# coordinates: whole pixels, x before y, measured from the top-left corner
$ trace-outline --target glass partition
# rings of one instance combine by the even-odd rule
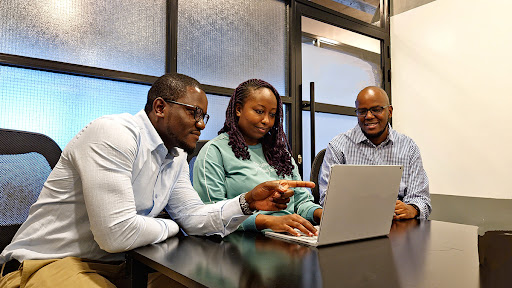
[[[115,1],[105,1],[83,0],[79,1],[65,0],[41,0],[35,1],[1,0],[0,5],[0,53],[10,54],[114,70],[156,76],[162,76],[165,71],[166,0],[144,1],[131,0]]]
[[[316,132],[315,143],[315,155],[323,149],[327,148],[328,143],[338,134],[345,132],[354,127],[357,123],[357,119],[355,116],[351,116],[323,113],[315,113],[315,128]],[[310,178],[310,174],[312,162],[311,155],[311,136],[309,111],[302,111],[303,121],[303,148],[305,152],[303,155],[303,180],[308,181]]]
[[[150,86],[114,81],[49,72],[4,66],[0,66],[0,99],[3,99],[0,103],[0,127],[10,129],[29,131],[45,134],[51,138],[63,149],[67,144],[86,124],[103,115],[123,113],[135,114],[144,108]]]
[[[382,78],[380,47],[380,41],[376,39],[359,34],[331,25],[302,16],[303,31],[302,42],[302,99],[308,101],[310,96],[309,82],[315,82],[315,101],[330,104],[353,107],[355,99],[359,91],[368,86],[372,85],[381,86]]]
[[[260,78],[270,83],[284,96],[287,92],[286,76],[287,70],[287,7],[283,1],[271,0],[227,0],[221,1],[188,0],[179,2],[178,9],[178,43],[177,68],[178,72],[194,77],[202,83],[212,85],[231,88],[235,88],[244,81],[253,78]]]
[[[381,14],[381,9],[380,0],[308,0],[310,1],[326,7],[330,9],[341,13],[364,22],[369,23],[378,27],[382,27]]]
[[[314,82],[315,95],[314,99],[315,103],[329,104],[323,106],[315,105],[314,134],[312,136],[311,117],[310,111],[302,111],[303,157],[303,179],[309,179],[312,161],[311,156],[313,149],[315,155],[321,150],[325,148],[333,137],[356,126],[357,118],[348,113],[353,111],[350,107],[355,107],[355,100],[359,91],[368,86],[382,86],[381,41],[358,33],[306,17],[302,15],[302,41],[301,45],[302,69],[302,100],[310,102],[310,82]],[[319,112],[319,108],[325,110]]]
[[[201,133],[200,140],[210,140],[214,138],[218,135],[218,131],[223,127],[226,117],[225,116],[230,97],[214,95],[207,94],[208,102],[208,113],[210,117],[205,129]]]

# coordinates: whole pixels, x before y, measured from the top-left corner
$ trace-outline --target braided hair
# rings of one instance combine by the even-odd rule
[[[229,144],[238,159],[248,160],[250,157],[248,146],[238,126],[239,117],[236,116],[236,108],[238,104],[243,107],[248,97],[253,91],[263,88],[268,88],[275,95],[277,102],[277,110],[274,125],[261,141],[264,154],[266,161],[275,169],[277,174],[282,177],[286,175],[292,175],[293,166],[291,158],[291,150],[283,129],[283,113],[282,102],[278,92],[271,84],[259,79],[250,79],[240,84],[235,90],[230,99],[226,112],[226,119],[223,127],[218,133],[220,134],[226,132],[229,136]]]

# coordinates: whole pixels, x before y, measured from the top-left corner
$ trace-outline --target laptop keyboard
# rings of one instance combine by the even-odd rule
[[[297,238],[301,238],[303,240],[307,242],[313,243],[317,242],[318,236],[314,235],[315,236],[309,236],[305,234],[301,231],[299,229],[295,228],[294,230],[301,235],[299,236],[291,235]],[[319,230],[319,226],[315,226],[316,229]]]
[[[318,236],[308,236],[303,233],[300,230],[296,229],[294,230],[302,236],[296,236],[286,232],[280,232],[266,231],[265,234],[266,236],[292,242],[295,243],[300,243],[311,246],[316,246],[318,242]],[[318,232],[319,230],[319,226],[315,226]]]

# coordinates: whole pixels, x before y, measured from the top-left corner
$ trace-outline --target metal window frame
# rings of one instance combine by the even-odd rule
[[[0,65],[1,65],[60,73],[95,78],[148,85],[152,85],[159,77],[154,76],[134,73],[114,70],[49,60],[10,54],[0,53]],[[165,73],[176,73],[177,71],[178,11],[178,0],[166,0],[166,36],[165,59]],[[231,97],[235,89],[225,87],[202,84],[205,93],[213,95]],[[287,104],[291,103],[290,97],[283,96],[283,103]]]
[[[371,37],[381,40],[381,49],[382,85],[391,99],[391,61],[390,57],[389,0],[381,0],[381,18],[384,23],[380,28],[306,0],[283,0],[288,7],[288,30],[287,35],[288,49],[287,53],[288,69],[286,77],[287,86],[287,95],[281,95],[283,104],[286,105],[288,113],[285,121],[293,154],[297,163],[301,163],[297,157],[303,153],[302,132],[302,111],[307,111],[312,104],[307,101],[302,101],[301,92],[301,73],[302,69],[301,52],[302,35],[301,22],[301,15]],[[8,54],[0,53],[0,65],[10,66],[110,80],[148,85],[152,84],[159,77],[94,67]],[[165,59],[165,73],[177,72],[178,10],[178,0],[166,0],[166,36]],[[353,107],[340,106],[322,103],[313,103],[315,112],[319,112],[354,116]],[[204,90],[207,94],[230,97],[235,89],[220,86],[202,85]],[[302,175],[302,164],[299,164],[299,170]]]
[[[378,27],[360,20],[356,19],[307,0],[292,0],[290,3],[290,30],[289,45],[290,63],[289,88],[291,100],[290,118],[288,130],[293,154],[298,165],[301,176],[303,172],[302,157],[304,153],[302,139],[303,135],[302,118],[302,111],[309,111],[312,103],[302,100],[302,85],[309,85],[309,83],[302,83],[302,69],[301,48],[303,35],[302,30],[301,17],[303,16],[380,40],[381,44],[381,58],[382,80],[382,86],[391,99],[391,64],[389,48],[390,47],[389,4],[389,0],[380,0],[382,26]],[[313,106],[314,112],[319,112],[343,115],[355,116],[354,107],[349,107],[315,102]],[[315,147],[313,138],[311,147]]]

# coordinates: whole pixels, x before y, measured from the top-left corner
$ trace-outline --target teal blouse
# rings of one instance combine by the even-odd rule
[[[292,176],[282,177],[278,176],[274,168],[268,164],[264,156],[261,144],[249,146],[250,160],[244,160],[236,158],[231,148],[228,144],[229,140],[227,133],[223,133],[206,143],[199,153],[194,164],[193,177],[193,185],[195,189],[204,203],[213,203],[224,200],[233,198],[245,192],[249,191],[259,184],[266,181],[285,179],[290,180],[301,180],[301,178],[296,165],[292,158],[294,167]],[[280,211],[261,211],[258,213],[277,216],[296,213],[316,225],[313,216],[314,211],[322,207],[314,203],[312,194],[305,188],[294,188],[295,193],[288,204],[287,209]],[[248,231],[257,231],[255,223],[256,214],[250,217],[243,222],[239,228]]]

